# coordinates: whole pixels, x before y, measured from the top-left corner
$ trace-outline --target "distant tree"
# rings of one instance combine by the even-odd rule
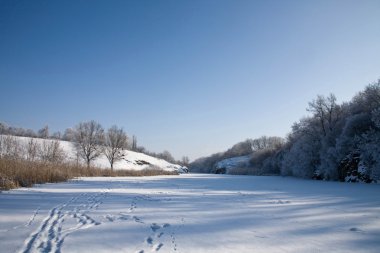
[[[145,147],[141,146],[136,146],[134,151],[142,153],[149,153],[146,149]]]
[[[0,122],[0,135],[2,135],[7,134],[8,126],[4,123]]]
[[[137,151],[137,138],[134,134],[132,137],[132,143],[131,150],[133,151]]]
[[[284,139],[280,137],[273,136],[273,137],[262,136],[261,138],[255,139],[251,141],[251,147],[252,151],[265,150],[270,150],[277,149],[283,145],[284,143]]]
[[[32,137],[33,138],[37,137],[37,134],[31,129],[27,129],[25,133],[26,135],[24,136],[28,137]]]
[[[46,126],[39,130],[38,131],[38,136],[39,138],[43,138],[45,139],[49,137],[49,128],[47,124]]]
[[[127,148],[127,136],[123,130],[123,129],[119,128],[116,126],[111,126],[113,127],[109,128],[105,136],[105,147],[104,152],[109,162],[110,162],[111,170],[113,170],[113,167],[114,163],[122,159],[124,156],[123,150]]]
[[[163,152],[159,154],[159,158],[163,159],[171,163],[174,163],[175,161],[175,160],[169,151],[166,150],[164,151]]]
[[[246,140],[238,143],[234,145],[223,154],[223,158],[229,158],[238,156],[242,156],[250,154],[253,152],[251,142],[253,140],[248,139]]]
[[[181,163],[182,163],[183,166],[188,166],[189,164],[189,158],[187,156],[183,156],[182,159]]]
[[[101,125],[94,121],[90,121],[84,122],[78,124],[73,131],[73,137],[75,142],[75,146],[78,154],[87,163],[87,167],[90,167],[91,162],[102,154],[102,145],[104,142],[104,131]]]
[[[60,131],[57,131],[56,133],[55,131],[51,137],[54,139],[57,139],[58,140],[62,139],[62,135]]]
[[[63,140],[68,141],[73,141],[75,138],[75,133],[74,129],[70,128],[67,128],[64,133],[62,137]]]

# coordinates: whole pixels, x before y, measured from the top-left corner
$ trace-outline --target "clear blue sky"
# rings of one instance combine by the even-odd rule
[[[286,136],[293,122],[306,115],[307,103],[320,94],[334,93],[340,101],[347,101],[366,85],[380,77],[380,1],[331,1],[295,1],[191,0],[81,1],[32,1],[0,0],[0,121],[13,125],[37,130],[48,123],[52,131],[61,131],[82,121],[94,119],[107,128],[114,124],[123,127],[127,133],[138,137],[138,143],[153,151],[169,150],[177,159],[186,154],[192,159],[223,150],[240,141],[265,135]]]

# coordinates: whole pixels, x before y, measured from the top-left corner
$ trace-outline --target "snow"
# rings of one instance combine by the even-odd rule
[[[184,252],[317,252],[380,252],[380,184],[349,184],[336,182],[314,181],[291,178],[218,175],[184,174],[179,176],[167,176],[132,178],[82,178],[64,183],[39,185],[32,188],[24,188],[0,193],[0,248],[2,252]]]
[[[151,166],[151,165],[169,171],[178,171],[183,174],[187,168],[180,165],[170,163],[162,159],[160,159],[141,153],[128,150],[124,150],[125,159],[115,162],[114,167],[115,170],[121,170],[125,169],[130,170],[140,170],[145,169]],[[59,140],[60,146],[63,150],[65,152],[67,161],[77,161],[76,151],[73,143],[71,142]],[[104,154],[99,157],[93,161],[92,165],[102,168],[110,168],[110,164],[108,160]],[[13,136],[21,143],[25,148],[27,144],[32,138],[29,137],[19,137]],[[40,146],[45,141],[52,141],[48,140],[37,138],[33,138]]]
[[[247,167],[249,164],[249,162],[252,157],[251,155],[247,155],[245,156],[241,156],[230,158],[224,159],[220,161],[216,164],[216,169],[222,169],[222,168],[226,169],[227,174],[228,174],[228,170],[232,169],[237,168]]]

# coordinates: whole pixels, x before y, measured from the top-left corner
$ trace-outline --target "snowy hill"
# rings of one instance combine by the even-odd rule
[[[132,151],[128,150],[124,150],[124,159],[114,163],[114,170],[140,170],[145,169],[151,167],[157,167],[169,171],[177,171],[181,173],[187,172],[187,168],[177,164],[173,164],[161,159],[156,158],[145,154]],[[75,148],[73,143],[71,142],[59,140],[60,146],[63,150],[65,154],[65,161],[77,161],[77,157]],[[110,168],[109,162],[105,155],[103,154],[92,162],[92,165],[102,168]],[[18,137],[14,136],[15,140],[20,144],[22,150],[26,148],[28,143],[32,138],[28,137]],[[47,141],[53,141],[49,140],[37,138],[33,138],[40,146]],[[80,158],[78,159],[82,162]]]
[[[218,162],[217,163],[215,167],[215,173],[220,174],[229,174],[229,170],[238,168],[242,168],[247,167],[252,156],[251,155],[247,155],[245,156],[241,156],[224,159]]]

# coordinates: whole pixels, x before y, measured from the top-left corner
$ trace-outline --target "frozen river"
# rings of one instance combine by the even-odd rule
[[[65,183],[39,185],[35,187],[15,190],[0,193],[0,252],[6,252],[189,252],[248,252],[380,252],[380,185],[356,184],[314,181],[290,178],[187,174],[189,175],[130,178],[83,178]]]

